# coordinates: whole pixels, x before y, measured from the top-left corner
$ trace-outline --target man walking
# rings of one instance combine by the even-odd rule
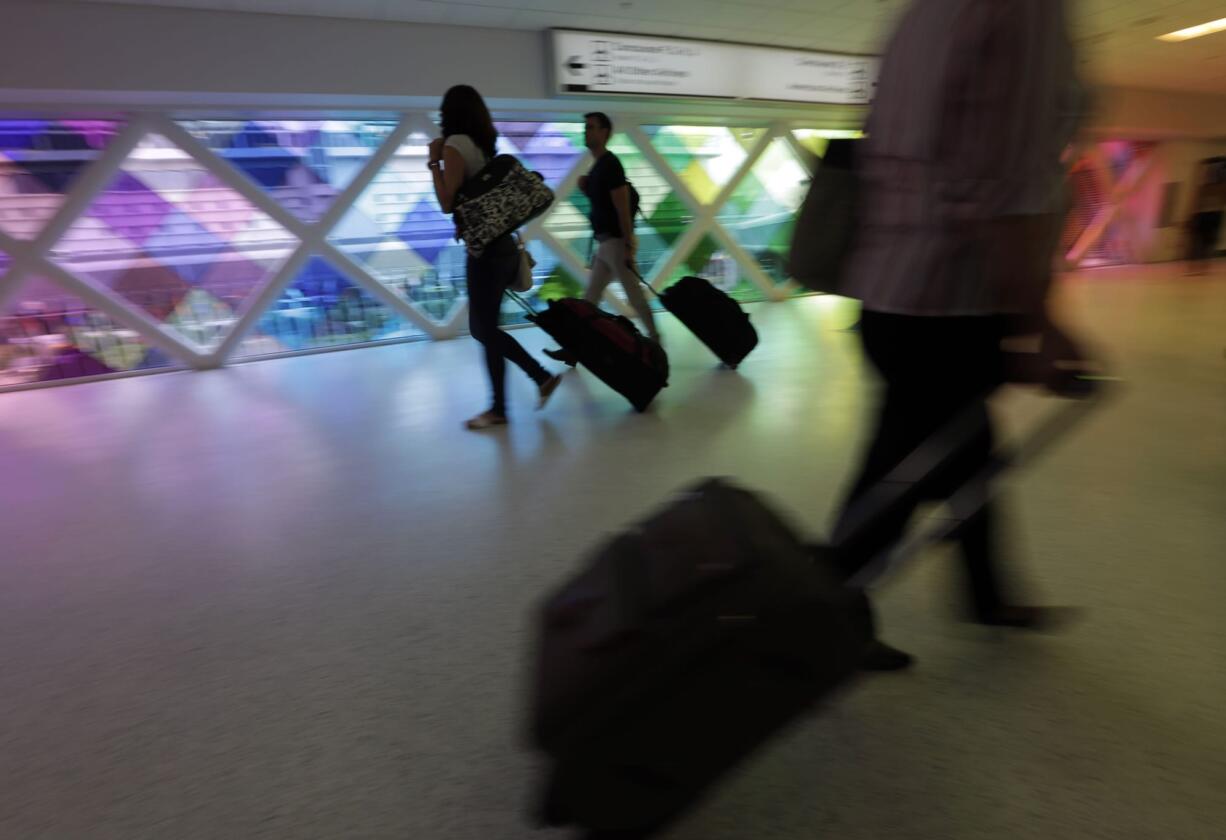
[[[616,278],[622,285],[628,299],[650,338],[659,342],[659,336],[647,297],[633,268],[637,252],[637,241],[634,228],[631,188],[620,159],[607,148],[614,127],[605,113],[593,112],[585,115],[585,144],[596,161],[587,174],[579,179],[578,186],[590,201],[590,219],[595,245],[585,299],[598,305],[611,281]],[[545,350],[546,354],[557,360],[574,364],[569,354],[561,350]]]

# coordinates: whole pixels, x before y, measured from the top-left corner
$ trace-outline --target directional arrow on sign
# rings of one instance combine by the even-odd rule
[[[580,56],[571,56],[568,60],[565,66],[571,71],[572,75],[579,75],[582,70],[586,69],[586,64],[582,63]]]

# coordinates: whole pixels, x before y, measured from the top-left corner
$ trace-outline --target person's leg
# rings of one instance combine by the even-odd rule
[[[1184,257],[1187,274],[1196,274],[1199,267],[1199,255],[1201,238],[1200,221],[1200,214],[1194,213],[1187,220],[1183,227],[1184,239]]]
[[[1022,629],[1051,629],[1068,621],[1077,611],[1058,608],[1026,606],[1018,603],[1010,576],[1002,574],[1001,557],[1005,552],[1001,532],[1001,506],[989,502],[957,532],[956,536],[963,562],[968,600],[974,620],[984,624]],[[980,433],[968,437],[963,462],[955,471],[944,490],[944,496],[985,468],[994,455],[995,437],[988,406],[984,395],[1004,380],[1004,356],[1000,343],[1009,325],[1004,319],[986,318],[967,318],[961,333],[964,358],[976,360],[968,365],[965,394],[969,396],[980,418]]]
[[[526,373],[540,387],[551,381],[551,375],[514,337],[499,326],[503,296],[514,280],[519,269],[519,256],[512,243],[511,249],[501,248],[485,257],[484,269],[488,278],[487,305],[489,309],[486,322],[486,344],[495,350],[504,369],[503,359],[510,361]]]
[[[593,257],[587,287],[585,291],[584,299],[598,306],[602,301],[607,287],[613,276],[612,266],[603,258],[606,243],[602,242],[598,247]]]
[[[1222,211],[1206,213],[1203,247],[1203,267],[1205,272],[1211,271],[1218,252],[1218,243],[1220,239],[1224,215]]]
[[[1192,221],[1190,268],[1190,272],[1196,274],[1206,274],[1210,268],[1219,236],[1219,218],[1213,213],[1203,212],[1195,215]]]
[[[867,353],[886,382],[876,433],[834,533],[849,530],[857,503],[863,504],[872,489],[905,458],[958,417],[972,411],[978,420],[940,467],[917,484],[901,504],[843,547],[842,567],[849,577],[898,540],[919,500],[942,500],[985,467],[993,452],[993,436],[986,397],[1000,383],[1000,322],[990,318],[913,318],[865,313],[862,337]],[[974,616],[988,622],[1007,604],[997,570],[996,515],[989,504],[957,533]]]
[[[1001,344],[1007,325],[1005,319],[990,317],[945,318],[926,339],[938,347],[941,354],[937,369],[957,373],[944,375],[945,387],[933,390],[939,396],[936,415],[931,419],[931,435],[959,418],[966,417],[971,421],[950,459],[929,478],[925,491],[926,499],[945,500],[988,466],[995,450],[995,435],[987,398],[1004,382],[1004,358]],[[959,528],[955,536],[963,566],[967,600],[973,616],[980,621],[990,621],[1008,602],[998,568],[1000,548],[997,532],[998,513],[993,503],[989,502]]]
[[[862,321],[861,342],[868,357],[883,380],[884,390],[878,407],[875,433],[834,527],[832,546],[820,552],[832,555],[831,559],[845,579],[849,579],[901,536],[914,504],[897,508],[886,520],[876,519],[869,529],[856,536],[849,536],[870,490],[911,450],[913,411],[919,407],[908,390],[901,386],[906,377],[900,377],[899,368],[906,363],[906,322],[898,316],[865,312]],[[913,657],[874,638],[863,654],[862,668],[871,671],[897,671],[913,665]],[[876,623],[871,604],[866,596],[863,602],[867,621],[875,633]]]
[[[994,505],[988,504],[972,519],[967,521],[959,531],[957,538],[963,563],[967,601],[973,619],[980,622],[990,622],[996,618],[1007,603],[1000,574],[998,570],[999,547],[996,543],[998,531],[997,512]]]
[[[1202,272],[1202,259],[1201,255],[1203,238],[1202,227],[1199,214],[1193,216],[1188,225],[1187,273],[1195,275]]]
[[[883,381],[883,390],[876,414],[875,431],[834,527],[834,534],[839,550],[839,562],[845,576],[849,578],[900,537],[914,508],[915,502],[897,507],[888,517],[876,520],[872,527],[854,535],[856,521],[870,490],[923,441],[925,428],[929,425],[921,416],[929,410],[929,402],[916,389],[908,372],[911,365],[917,363],[925,350],[920,346],[913,355],[908,352],[914,343],[907,336],[913,330],[912,319],[895,315],[865,312],[862,321],[861,340],[865,353]]]
[[[470,334],[481,344],[491,387],[492,399],[488,413],[500,418],[506,418],[505,383],[505,360],[496,340],[502,291],[497,282],[489,258],[470,258],[467,263],[466,279],[468,294]]]
[[[657,343],[660,339],[652,310],[641,281],[628,262],[628,256],[625,246],[625,240],[619,238],[602,242],[602,249],[607,248],[607,263],[623,287],[629,302],[641,321],[649,337]]]

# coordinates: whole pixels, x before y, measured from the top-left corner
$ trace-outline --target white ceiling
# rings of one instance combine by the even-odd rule
[[[875,52],[894,17],[911,0],[124,0],[128,3],[236,11],[464,25],[537,30],[554,27],[658,34],[848,52]],[[1074,27],[1090,77],[1105,83],[1147,88],[1202,91],[1226,94],[1226,32],[1177,45],[1157,42],[1155,36],[1226,15],[1226,0],[1068,0],[1073,11]],[[115,0],[80,0],[105,4]]]

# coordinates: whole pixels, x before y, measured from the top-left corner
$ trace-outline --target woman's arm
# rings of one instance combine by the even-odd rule
[[[448,214],[453,213],[456,195],[464,182],[465,166],[462,156],[455,148],[438,145],[442,147],[441,158],[435,158],[433,144],[430,165],[436,197],[443,212]]]

